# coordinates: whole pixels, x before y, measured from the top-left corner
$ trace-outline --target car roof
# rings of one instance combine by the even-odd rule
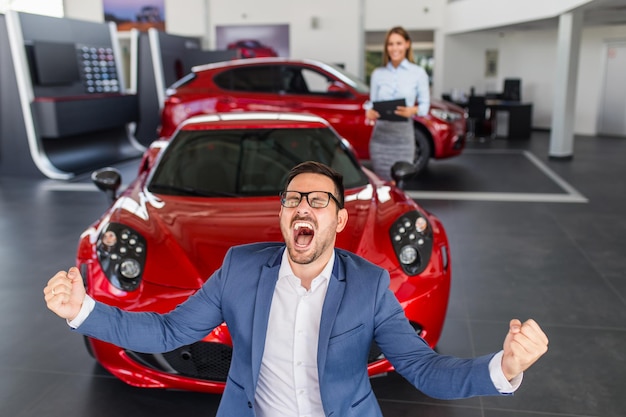
[[[303,66],[312,66],[323,70],[345,83],[358,89],[357,85],[361,84],[366,87],[368,86],[359,78],[349,74],[343,70],[318,60],[310,59],[297,59],[281,57],[260,57],[258,58],[246,58],[236,59],[195,66],[191,69],[193,74],[198,74],[206,71],[210,73],[215,70],[220,70],[232,68],[239,68],[248,66],[263,65],[275,65],[288,64]]]
[[[312,65],[328,69],[332,71],[332,67],[329,65],[320,61],[309,59],[296,59],[281,57],[261,57],[257,58],[248,58],[236,59],[200,65],[192,67],[192,71],[196,73],[207,70],[231,67],[237,67],[249,65],[268,64],[289,64]]]
[[[182,130],[192,130],[207,124],[219,125],[231,127],[237,126],[242,127],[261,124],[288,124],[292,125],[296,124],[301,125],[322,125],[332,129],[330,125],[325,119],[311,114],[301,113],[256,112],[231,112],[227,113],[222,113],[194,116],[182,122],[179,128]]]

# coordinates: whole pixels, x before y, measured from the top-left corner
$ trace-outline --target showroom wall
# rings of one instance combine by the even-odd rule
[[[101,22],[104,20],[104,13],[102,0],[63,0],[63,5],[65,13],[65,17],[83,20]]]
[[[556,1],[536,0],[508,0],[504,1],[484,0],[449,0],[448,5],[445,9],[446,33],[464,33],[489,28],[528,22],[554,17],[597,0],[560,0]]]
[[[310,1],[266,0],[262,1],[254,0],[211,0],[209,2],[210,34],[215,32],[211,29],[218,25],[275,24],[290,24],[290,56],[296,58],[308,58],[319,59],[326,62],[343,64],[348,71],[359,74],[364,62],[364,51],[362,47],[363,27],[362,18],[359,12],[361,0],[322,0]]]
[[[364,56],[362,45],[363,30],[362,15],[354,11],[362,10],[361,4],[362,0],[318,0],[314,2],[307,1],[271,0],[240,0],[236,1],[226,0],[165,0],[165,15],[167,32],[172,34],[188,36],[202,37],[206,48],[213,49],[215,45],[214,33],[216,25],[245,25],[290,24],[290,56],[298,58],[314,58],[327,62],[344,64],[347,70],[359,74],[363,66]],[[66,17],[90,19],[103,19],[102,0],[65,0]],[[88,16],[90,6],[93,13]]]
[[[591,27],[584,29],[581,47],[580,64],[578,78],[575,123],[575,132],[583,134],[595,134],[597,130],[597,124],[601,110],[600,100],[605,80],[604,75],[609,54],[607,43],[618,40],[626,42],[626,24],[617,26]],[[622,83],[626,83],[626,71]],[[623,113],[619,117],[626,117]]]
[[[445,10],[443,32],[436,35],[436,46],[435,57],[444,57],[435,61],[445,64],[436,66],[433,90],[435,95],[450,91],[455,88],[468,88],[474,85],[477,92],[500,90],[505,77],[517,77],[522,79],[522,100],[533,102],[533,128],[551,128],[553,98],[553,84],[557,76],[555,67],[557,52],[557,27],[546,29],[525,28],[501,30],[489,29],[498,26],[552,18],[557,19],[559,15],[593,0],[561,0],[557,2],[547,2],[543,0],[510,0],[506,2],[494,2],[490,0],[464,0],[450,2]],[[601,96],[607,53],[607,41],[626,40],[626,25],[609,26],[586,26],[582,31],[578,75],[574,122],[575,134],[597,135]],[[497,77],[485,77],[485,52],[489,49],[498,50]]]
[[[207,48],[214,46],[215,25],[258,24],[290,24],[291,56],[316,58],[328,62],[343,63],[350,72],[363,75],[363,32],[368,31],[381,31],[398,24],[412,30],[432,29],[435,33],[435,71],[433,79],[433,96],[437,97],[455,88],[468,91],[473,85],[477,92],[499,91],[505,77],[518,77],[522,79],[522,99],[533,102],[533,125],[537,128],[551,128],[556,51],[557,28],[538,30],[479,30],[502,22],[517,23],[528,20],[555,17],[568,9],[588,2],[590,0],[564,0],[557,2],[547,2],[540,0],[508,0],[506,7],[488,0],[468,0],[449,2],[445,0],[354,0],[305,2],[300,0],[165,0],[168,33],[203,37]],[[585,27],[582,35],[574,132],[580,134],[595,134],[597,130],[599,91],[604,79],[605,42],[609,39],[626,39],[626,26]],[[64,0],[67,17],[102,20],[102,0]],[[485,77],[485,53],[487,49],[498,50],[497,76]],[[318,27],[311,25],[314,17]],[[486,6],[491,13],[484,13]]]
[[[442,80],[438,92],[449,92],[456,88],[469,90],[470,86],[475,86],[477,93],[501,90],[503,78],[522,78],[522,99],[533,103],[533,128],[551,128],[553,100],[553,86],[556,76],[555,69],[557,50],[557,28],[546,30],[524,30],[500,32],[478,32],[447,36],[443,53],[443,68],[439,67]],[[582,34],[576,96],[574,133],[586,135],[596,135],[600,110],[600,96],[604,80],[604,73],[607,53],[606,42],[610,40],[626,40],[626,24],[617,26],[597,26],[585,27]],[[498,77],[485,77],[485,52],[489,49],[498,50]]]
[[[303,1],[281,0],[239,0],[235,2],[228,0],[165,0],[165,13],[167,32],[178,35],[202,37],[206,48],[215,48],[214,30],[216,25],[290,24],[290,56],[298,58],[313,58],[328,62],[345,64],[347,71],[364,76],[364,56],[363,45],[364,31],[385,31],[391,26],[402,25],[410,29],[422,30],[435,29],[441,27],[446,0],[422,0],[418,1],[396,0],[334,0]],[[64,0],[66,16],[72,18],[101,21],[103,17],[102,0]]]
[[[446,0],[421,0],[417,1],[397,0],[363,0],[364,4],[364,25],[366,31],[385,31],[394,26],[399,25],[412,30],[434,30],[442,27],[444,20],[444,12],[446,4]]]

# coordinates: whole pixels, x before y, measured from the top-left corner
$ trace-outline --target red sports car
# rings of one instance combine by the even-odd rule
[[[245,40],[241,40],[231,43],[227,45],[227,49],[233,49],[238,50],[239,56],[240,58],[271,57],[277,57],[278,55],[276,51],[271,47],[263,44],[257,40],[251,39],[247,39]]]
[[[352,144],[359,159],[369,159],[369,142],[373,126],[366,123],[364,105],[369,99],[369,87],[359,79],[334,66],[311,60],[297,60],[282,58],[259,58],[253,59],[228,61],[193,68],[192,72],[184,77],[169,88],[162,112],[160,136],[169,137],[182,121],[194,115],[238,111],[308,112],[328,120],[338,133]],[[415,116],[413,120],[416,146],[415,165],[417,173],[425,168],[430,158],[442,159],[459,155],[465,146],[466,127],[464,110],[449,102],[432,100],[429,114],[424,117]]]
[[[384,183],[359,163],[349,146],[324,119],[312,115],[265,113],[232,113],[198,116],[184,121],[169,141],[155,141],[146,152],[141,162],[137,178],[118,196],[117,190],[121,183],[119,171],[108,167],[92,174],[94,182],[112,197],[113,202],[106,212],[81,235],[76,261],[86,281],[87,291],[94,299],[131,311],[167,312],[196,292],[220,265],[228,248],[234,245],[260,241],[283,241],[277,217],[280,209],[279,195],[291,167],[306,160],[316,160],[331,166],[343,174],[346,191],[345,206],[349,213],[349,224],[338,236],[337,245],[362,256],[388,270],[391,277],[391,286],[416,331],[433,347],[440,337],[448,303],[451,273],[447,235],[440,221],[420,206],[392,183]],[[220,393],[224,387],[231,359],[232,346],[228,328],[223,324],[199,342],[162,354],[148,354],[127,350],[98,340],[86,339],[88,350],[113,375],[133,386],[190,390]],[[393,369],[373,344],[368,364],[370,376]]]

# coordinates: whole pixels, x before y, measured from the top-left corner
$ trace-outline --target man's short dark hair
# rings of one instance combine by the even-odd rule
[[[329,177],[333,182],[335,186],[335,196],[340,204],[340,208],[344,208],[344,191],[343,178],[342,174],[328,166],[319,162],[313,161],[305,161],[292,168],[286,180],[285,186],[285,190],[294,178],[298,175],[306,173],[311,173],[320,174]]]

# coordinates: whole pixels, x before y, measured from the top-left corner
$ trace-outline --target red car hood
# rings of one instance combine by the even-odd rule
[[[282,241],[278,216],[280,208],[278,197],[248,198],[237,199],[227,198],[194,198],[163,196],[156,198],[151,194],[138,193],[139,199],[125,195],[119,199],[109,220],[128,225],[145,237],[147,241],[146,266],[143,279],[154,284],[184,288],[197,289],[221,265],[226,252],[233,245],[264,241]],[[346,205],[350,220],[347,227],[338,236],[337,245],[358,254],[361,240],[382,238],[372,235],[374,227],[368,225],[376,221],[374,213],[378,204],[373,204],[372,187],[368,185],[357,195],[347,198]]]

